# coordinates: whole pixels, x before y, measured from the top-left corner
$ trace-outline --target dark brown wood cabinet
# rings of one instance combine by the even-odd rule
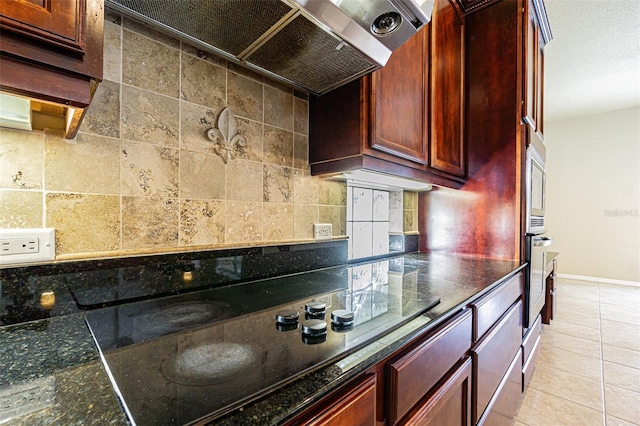
[[[310,139],[309,156],[312,175],[323,175],[356,169],[379,171],[457,188],[464,182],[466,160],[463,133],[464,107],[463,77],[464,73],[464,28],[452,5],[446,0],[436,0],[431,23],[394,52],[385,67],[356,81],[310,101]],[[431,57],[437,57],[439,61],[432,61]]]
[[[522,114],[523,120],[529,127],[529,137],[526,142],[529,143],[531,137],[535,137],[544,142],[544,47],[551,39],[550,29],[543,1],[539,0],[524,0],[524,22],[525,28],[523,40],[524,61],[523,68],[525,74],[524,78],[523,99],[522,105],[523,109]]]
[[[542,322],[545,324],[550,324],[554,317],[556,309],[557,299],[556,293],[557,273],[558,268],[557,265],[557,253],[553,253],[549,252],[548,254],[551,258],[545,266],[546,285],[545,302],[542,312]]]
[[[0,29],[2,33],[0,44],[0,91],[58,105],[67,120],[66,137],[73,137],[86,108],[90,103],[99,82],[102,78],[103,54],[103,31],[104,13],[102,0],[3,0],[0,4]]]
[[[346,387],[342,388],[325,398],[311,409],[306,411],[301,415],[287,422],[288,425],[330,426],[355,425],[361,426],[370,425],[375,425],[376,407],[376,374],[369,374],[356,379]]]
[[[471,377],[472,369],[470,357],[466,357],[437,387],[435,391],[427,397],[425,401],[419,404],[417,408],[407,417],[403,423],[405,425],[436,425],[467,426],[471,424]]]

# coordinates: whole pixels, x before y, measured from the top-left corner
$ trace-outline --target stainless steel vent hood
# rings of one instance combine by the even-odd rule
[[[429,21],[434,0],[105,0],[106,5],[128,16],[142,21],[198,47],[244,65],[273,78],[318,96],[385,65],[392,52]]]

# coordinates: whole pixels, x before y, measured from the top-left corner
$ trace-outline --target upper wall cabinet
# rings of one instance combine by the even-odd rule
[[[49,110],[58,110],[65,114],[66,137],[73,137],[102,77],[103,53],[103,27],[104,17],[103,0],[1,0],[0,5],[0,30],[2,34],[0,45],[0,90],[10,93],[54,104]]]
[[[465,158],[463,128],[464,96],[463,91],[464,59],[464,45],[463,26],[451,4],[446,0],[436,0],[431,23],[394,52],[385,67],[369,75],[320,97],[310,100],[310,140],[309,155],[312,174],[328,174],[361,168],[388,173],[456,188],[462,185],[465,175]]]
[[[552,39],[548,20],[543,2],[539,0],[525,0],[524,21],[526,27],[523,39],[524,44],[523,67],[525,75],[523,80],[524,84],[523,92],[522,113],[523,121],[531,128],[529,133],[544,142],[544,113],[543,109],[544,95],[544,46]],[[526,138],[528,144],[531,138]]]

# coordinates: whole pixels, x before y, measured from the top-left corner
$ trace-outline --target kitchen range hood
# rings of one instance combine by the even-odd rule
[[[187,42],[204,51],[211,52],[311,94],[321,95],[385,65],[392,52],[429,22],[434,0],[155,0],[105,0],[106,5],[123,14],[146,23]]]

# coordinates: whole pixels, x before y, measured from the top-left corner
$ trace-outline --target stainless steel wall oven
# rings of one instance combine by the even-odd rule
[[[546,235],[545,218],[546,196],[546,174],[545,147],[540,143],[534,140],[527,149],[526,158],[526,196],[527,204],[526,208],[527,218],[525,244],[525,259],[528,263],[525,287],[525,309],[523,322],[525,329],[530,326],[540,312],[545,303],[546,279],[544,275],[547,247],[553,243],[553,239]]]

